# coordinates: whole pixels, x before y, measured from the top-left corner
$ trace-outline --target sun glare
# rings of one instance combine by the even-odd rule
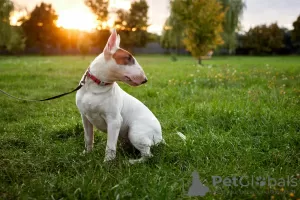
[[[10,19],[10,24],[15,26],[19,26],[21,25],[20,18],[26,17],[27,13],[24,9],[23,11],[15,11],[11,14]]]
[[[129,10],[131,5],[131,0],[110,0],[109,4],[109,8],[111,9],[115,8],[116,9],[122,9]]]
[[[97,28],[98,25],[97,16],[92,13],[89,8],[81,3],[75,5],[75,7],[65,9],[61,8],[57,9],[58,18],[56,22],[56,26],[68,29],[74,29],[84,31],[91,31]],[[121,8],[129,11],[132,0],[110,0],[109,9],[112,13],[108,15],[108,19],[106,22],[102,22],[102,28],[110,28],[114,26],[114,22],[117,16],[114,11]],[[10,19],[11,24],[19,26],[21,23],[17,20],[21,17],[26,17],[27,12],[14,12]]]
[[[89,11],[85,11],[81,9],[72,9],[70,10],[65,10],[59,13],[58,14],[58,19],[56,23],[58,27],[62,27],[68,29],[74,29],[86,31],[90,31],[96,28],[97,26],[97,17],[90,12]]]
[[[80,5],[80,6],[58,12],[58,19],[56,23],[58,27],[62,27],[68,29],[74,29],[86,31],[90,31],[96,28],[97,28],[98,23],[97,22],[97,18],[87,7],[83,6]],[[110,9],[115,8],[115,9],[122,8],[127,10],[130,8],[131,0],[111,0],[110,3],[109,7]],[[114,18],[109,18],[107,22],[102,22],[102,27],[112,27],[114,23]]]

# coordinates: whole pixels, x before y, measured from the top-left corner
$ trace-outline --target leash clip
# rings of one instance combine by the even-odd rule
[[[104,86],[108,84],[102,81],[98,84],[101,86]]]

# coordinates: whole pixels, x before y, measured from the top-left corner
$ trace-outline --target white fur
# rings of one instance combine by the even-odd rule
[[[146,158],[151,156],[150,147],[163,141],[161,127],[159,122],[152,112],[141,102],[121,89],[117,83],[115,82],[111,85],[105,86],[100,86],[96,84],[91,79],[87,78],[86,82],[76,95],[76,104],[81,114],[84,127],[84,131],[85,145],[88,152],[92,150],[94,137],[93,132],[93,127],[107,133],[107,142],[104,162],[114,159],[116,155],[117,143],[119,136],[128,141],[141,152],[142,158],[137,160],[136,162],[140,162]],[[114,59],[107,60],[104,49],[104,53],[100,54],[90,65],[90,72],[102,81],[111,82],[109,81],[127,81],[123,77],[129,73],[133,76],[142,76],[145,78],[144,72],[137,62],[134,66],[118,66],[114,60]],[[120,40],[119,35],[115,42],[115,46],[110,49],[110,50],[118,48]],[[131,161],[133,164],[136,161]]]

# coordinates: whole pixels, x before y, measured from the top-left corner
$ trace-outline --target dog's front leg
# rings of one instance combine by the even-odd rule
[[[112,160],[116,157],[116,150],[118,138],[122,122],[122,117],[120,116],[116,117],[112,117],[107,119],[107,142],[105,156],[104,162],[106,162]]]
[[[90,152],[93,148],[94,139],[93,126],[87,118],[87,117],[82,114],[82,119],[84,127],[84,132],[85,148],[84,153],[86,152]]]

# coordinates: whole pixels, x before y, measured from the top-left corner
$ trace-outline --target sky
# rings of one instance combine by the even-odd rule
[[[251,27],[262,24],[269,24],[275,22],[277,22],[281,27],[285,27],[292,30],[292,24],[297,18],[300,14],[300,0],[245,0],[246,4],[246,8],[242,17],[241,22],[243,31],[247,31]],[[150,32],[161,33],[162,27],[166,19],[169,15],[169,0],[147,0],[149,7],[149,22],[151,25],[148,29]],[[72,12],[78,13],[83,15],[90,12],[88,8],[83,4],[84,0],[43,0],[44,2],[51,3],[59,15],[68,15],[68,13]],[[33,9],[35,5],[41,2],[41,0],[12,0],[18,5],[22,7],[27,7],[30,12]],[[129,8],[131,1],[135,0],[111,0],[112,4],[112,7],[125,8]],[[92,18],[83,18],[83,20],[90,21],[88,20]]]

